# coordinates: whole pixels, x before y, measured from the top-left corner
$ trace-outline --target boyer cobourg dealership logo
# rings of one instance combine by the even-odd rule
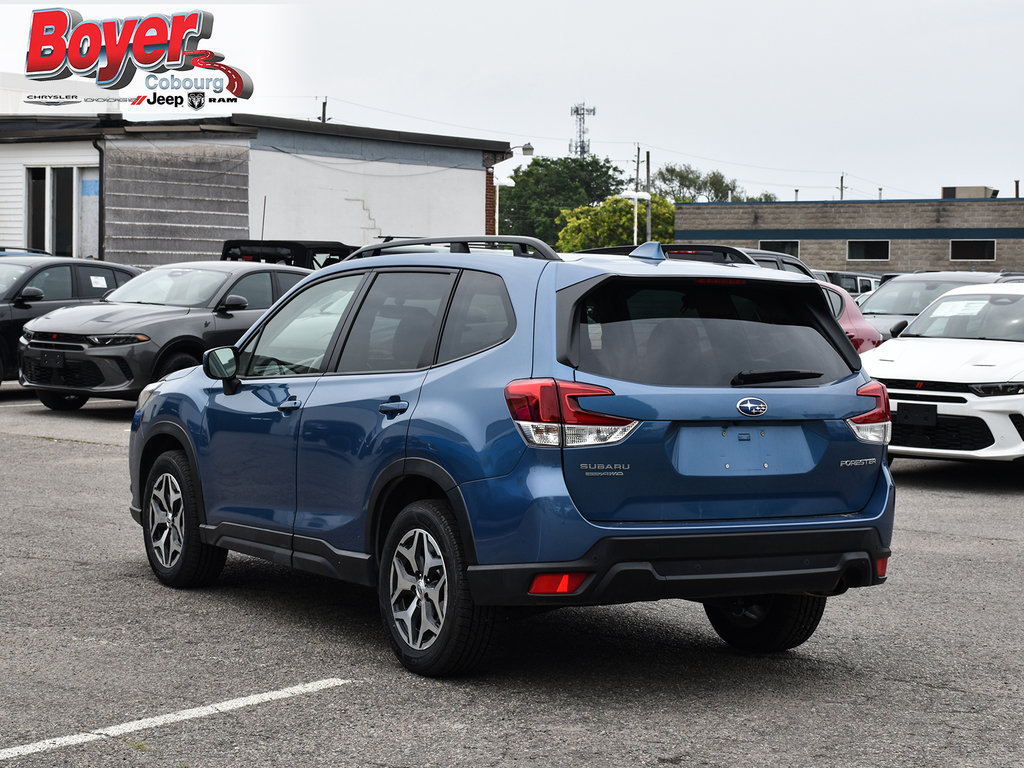
[[[101,88],[117,92],[132,85],[139,71],[146,72],[142,84],[151,94],[128,97],[111,97],[105,100],[127,102],[136,106],[149,104],[200,109],[207,103],[230,102],[249,98],[253,91],[252,80],[244,71],[224,63],[224,55],[199,46],[199,42],[211,36],[214,18],[210,12],[198,10],[166,16],[161,14],[97,21],[84,21],[80,13],[65,7],[33,11],[26,60],[26,78],[37,81],[54,81],[76,76],[92,79]],[[30,97],[29,102],[50,105],[82,101],[76,97]],[[190,73],[197,68],[203,72],[184,77],[175,73]]]

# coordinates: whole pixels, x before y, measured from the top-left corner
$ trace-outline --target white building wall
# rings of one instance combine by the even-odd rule
[[[334,240],[357,246],[373,243],[381,236],[418,237],[475,234],[484,232],[486,175],[483,167],[477,170],[300,154],[254,149],[250,155],[249,217],[251,238],[276,239]]]
[[[0,144],[0,246],[21,247],[26,245],[27,238],[26,223],[27,204],[26,199],[26,167],[75,167],[98,168],[99,162],[98,152],[89,141],[27,144]],[[75,189],[76,200],[80,199],[81,189]]]

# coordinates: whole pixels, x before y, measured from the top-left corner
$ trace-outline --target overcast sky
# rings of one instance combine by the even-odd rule
[[[840,3],[833,0],[632,0],[519,0],[514,3],[483,0],[370,0],[279,4],[193,1],[186,3],[0,3],[0,72],[23,73],[32,9],[64,6],[94,20],[202,9],[214,14],[213,35],[202,43],[251,76],[254,96],[236,106],[239,112],[317,119],[326,96],[328,117],[335,123],[533,144],[538,155],[564,156],[576,134],[575,103],[597,110],[585,120],[592,154],[610,158],[632,177],[637,148],[650,153],[653,170],[671,162],[721,171],[751,194],[767,191],[789,200],[838,200],[841,175],[849,198],[896,199],[939,197],[942,185],[991,186],[1012,197],[1015,179],[1024,178],[1024,95],[1022,59],[1024,4],[1017,0],[861,0]],[[129,117],[144,119],[167,116],[151,107],[124,110]],[[141,72],[120,95],[145,94]],[[519,159],[500,165],[499,174],[510,172]],[[59,91],[81,77],[49,85]],[[27,93],[43,87],[26,79]],[[186,107],[173,115],[195,117]]]

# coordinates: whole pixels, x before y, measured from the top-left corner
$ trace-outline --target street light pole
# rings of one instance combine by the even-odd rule
[[[494,181],[495,193],[494,220],[494,234],[499,235],[499,193],[501,187],[514,187],[515,183],[513,179],[509,178],[498,178],[496,177]]]

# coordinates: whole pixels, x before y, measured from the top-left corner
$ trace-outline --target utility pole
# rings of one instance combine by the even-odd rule
[[[840,194],[840,201],[844,200],[844,183],[845,173],[841,175],[839,188]]]
[[[322,123],[326,124],[327,120],[327,114],[326,116],[327,106],[327,97],[325,97],[322,105],[321,118]]]
[[[646,206],[646,224],[647,234],[646,241],[650,241],[653,239],[652,228],[652,201],[650,196],[651,190],[651,179],[650,156],[649,149],[646,153],[646,191],[648,195]]]
[[[634,211],[633,234],[633,242],[635,246],[638,242],[638,208],[639,178],[640,156],[640,148],[638,143],[637,148],[635,172],[634,195]]]

